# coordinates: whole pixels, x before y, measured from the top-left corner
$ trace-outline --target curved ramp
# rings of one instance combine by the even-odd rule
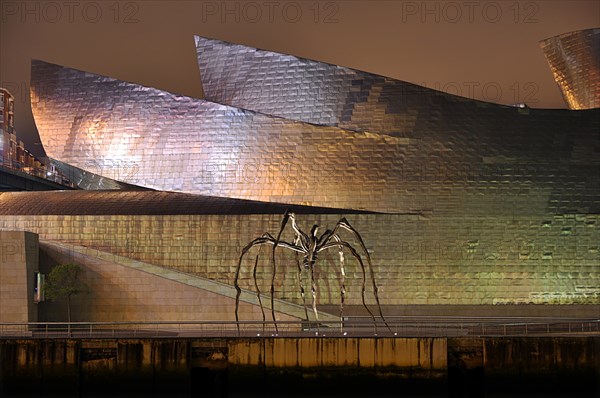
[[[94,321],[221,320],[226,321],[234,319],[234,314],[236,290],[233,286],[212,280],[139,261],[86,247],[54,241],[42,240],[39,248],[49,257],[56,261],[77,263],[83,267],[83,280],[89,288],[91,294],[78,296],[74,310],[80,312],[79,317],[92,317]],[[262,317],[256,293],[245,290],[240,297],[241,320],[259,321]],[[275,310],[280,321],[304,319],[305,307],[275,298]],[[340,318],[320,311],[319,320],[326,322],[335,322]],[[260,295],[265,311],[270,311],[270,296]],[[78,321],[91,320],[74,318]]]

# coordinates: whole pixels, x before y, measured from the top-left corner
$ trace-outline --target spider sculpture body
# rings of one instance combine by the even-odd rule
[[[272,318],[277,330],[274,306],[274,288],[277,269],[275,252],[278,247],[294,251],[298,270],[298,281],[304,305],[306,320],[308,320],[308,312],[302,278],[303,269],[309,273],[311,285],[312,307],[314,317],[318,322],[317,301],[317,288],[314,275],[315,267],[320,253],[330,249],[338,250],[340,265],[340,285],[341,293],[340,318],[343,322],[343,311],[345,296],[345,252],[349,252],[359,263],[362,273],[362,288],[361,293],[363,305],[376,325],[375,316],[366,304],[365,295],[367,280],[367,270],[361,254],[349,243],[341,238],[339,233],[343,230],[350,232],[359,243],[360,249],[366,260],[379,315],[389,329],[382,312],[370,255],[360,235],[348,222],[345,218],[341,218],[333,228],[318,235],[318,225],[313,225],[309,234],[300,229],[296,222],[295,213],[286,212],[282,220],[279,232],[275,238],[268,232],[253,240],[243,248],[237,266],[234,283],[236,291],[236,307],[235,312],[236,322],[239,322],[239,303],[241,292],[239,281],[242,262],[245,255],[255,246],[259,246],[259,251],[254,262],[253,274],[254,284],[263,316],[265,322],[265,314],[256,277],[260,253],[263,246],[271,246],[271,259],[272,267],[270,293]],[[287,242],[280,239],[289,221],[295,237],[293,242]],[[299,260],[302,255],[302,266]]]

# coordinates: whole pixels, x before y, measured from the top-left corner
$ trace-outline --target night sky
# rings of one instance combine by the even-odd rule
[[[42,154],[29,103],[29,87],[30,59],[39,59],[185,95],[203,97],[193,38],[195,34],[359,69],[477,99],[506,104],[524,102],[535,108],[567,108],[538,44],[541,39],[572,31],[600,26],[600,1],[462,1],[448,2],[426,1],[227,1],[20,1],[0,0],[0,85],[12,91],[15,96],[15,115],[17,134],[37,156]]]

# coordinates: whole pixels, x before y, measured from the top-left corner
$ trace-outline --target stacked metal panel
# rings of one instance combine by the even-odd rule
[[[82,188],[147,188],[174,192],[71,193],[52,196],[43,206],[35,196],[0,195],[8,210],[0,219],[0,228],[16,228],[24,223],[47,238],[74,242],[232,284],[240,251],[249,241],[266,232],[276,233],[286,205],[306,205],[300,224],[331,226],[350,209],[403,214],[355,214],[348,218],[363,237],[373,257],[382,305],[447,304],[598,303],[598,248],[600,201],[600,110],[568,111],[509,107],[465,99],[364,72],[197,37],[204,88],[209,100],[191,98],[39,61],[32,63],[32,108],[45,149],[60,167],[75,172]],[[322,257],[318,272],[321,304],[338,305],[341,299],[334,254]],[[301,303],[295,272],[286,272],[277,278],[276,296]],[[346,304],[360,306],[361,275],[356,263],[348,267]],[[244,266],[240,278],[246,286],[254,287],[251,266]],[[271,268],[260,268],[259,280],[271,282]]]
[[[381,214],[345,214],[348,220],[360,233],[371,255],[381,303],[388,314],[403,313],[391,306],[438,305],[549,304],[598,304],[600,300],[600,254],[598,250],[600,239],[600,215],[583,215],[502,217],[494,216],[428,217]],[[47,198],[29,194],[0,194],[0,230],[26,230],[40,234],[40,238],[84,246],[233,285],[241,250],[252,240],[267,232],[277,234],[282,218],[282,214],[238,214],[239,207],[232,207],[229,214],[218,213],[219,209],[211,208],[216,214],[183,214],[178,211],[184,203],[196,208],[192,199],[176,199],[159,192],[110,194],[95,191],[77,195],[72,192]],[[318,303],[331,305],[331,314],[339,314],[340,296],[339,256],[337,250],[320,252],[315,275],[319,290]],[[277,252],[276,297],[302,304],[296,262],[289,251],[282,249]],[[362,308],[361,295],[362,275],[359,263],[346,256],[345,313]],[[336,224],[342,214],[297,214],[298,224],[306,232],[314,224],[321,225],[319,232]],[[263,292],[269,292],[272,274],[268,251],[263,249],[257,279]],[[254,290],[253,268],[258,250],[254,250],[244,263],[240,283],[244,289]],[[477,312],[506,316],[516,309],[501,305],[484,309]],[[293,241],[291,227],[284,232],[285,241]],[[581,308],[565,308],[565,314],[577,313]],[[375,304],[370,288],[367,297],[368,303]],[[419,307],[404,308],[408,311],[419,311]],[[351,240],[351,234],[344,234],[341,238]],[[57,199],[65,202],[64,206],[55,203]],[[39,203],[45,201],[52,202],[46,206]]]
[[[596,172],[600,161],[596,155],[600,144],[598,111],[575,113],[567,111],[523,109],[479,102],[419,88],[423,95],[403,95],[404,83],[388,79],[373,111],[366,111],[361,120],[376,121],[379,113],[386,122],[367,126],[363,132],[281,118],[212,102],[178,95],[56,65],[35,61],[32,66],[32,107],[44,146],[49,156],[65,164],[111,180],[153,189],[280,203],[400,213],[476,214],[506,214],[591,213],[600,209]],[[322,86],[333,92],[337,82],[307,72]],[[295,91],[307,110],[321,107],[309,101],[310,96]],[[270,76],[259,61],[257,76]],[[363,96],[357,96],[351,107],[360,109]],[[213,53],[216,64],[230,56]],[[95,180],[88,179],[84,186],[89,189]],[[401,91],[385,91],[393,85]],[[315,60],[306,67],[313,70]]]
[[[419,117],[419,110],[429,106],[431,102],[448,101],[464,101],[464,99],[401,81],[344,67],[202,37],[195,36],[198,59],[205,96],[209,100],[271,115],[315,124],[337,126],[345,129],[383,133],[396,136],[411,136]]]
[[[92,216],[107,215],[111,216],[124,215],[207,215],[276,214],[278,218],[287,211],[292,211],[297,214],[363,214],[364,212],[338,209],[301,206],[291,206],[277,203],[252,201],[160,191],[102,190],[74,190],[68,191],[0,192],[0,215],[28,216],[49,215],[88,215]]]
[[[576,110],[600,108],[600,28],[594,28],[566,33],[540,41],[540,45],[548,61],[554,77],[562,92],[564,98],[571,109]]]
[[[253,200],[317,206],[376,210],[405,211],[411,209],[385,192],[392,181],[399,178],[402,165],[399,157],[408,143],[404,140],[365,133],[357,133],[276,118],[203,100],[180,96],[154,89],[38,61],[32,64],[32,109],[48,156],[74,167],[111,179],[148,188]],[[376,203],[370,194],[361,195],[350,185],[351,181],[380,194]]]

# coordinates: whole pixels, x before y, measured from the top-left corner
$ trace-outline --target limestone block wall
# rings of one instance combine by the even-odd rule
[[[592,214],[580,215],[457,217],[362,214],[347,216],[348,221],[360,232],[371,255],[382,305],[450,304],[457,305],[508,304],[597,304],[600,300],[600,216]],[[200,215],[196,216],[1,216],[0,229],[19,229],[37,232],[43,238],[87,246],[232,284],[241,250],[250,241],[266,232],[277,234],[281,219],[281,215]],[[340,302],[340,270],[337,250],[320,255],[315,274],[320,303],[336,305]],[[281,249],[277,258],[278,268],[275,288],[277,297],[301,303],[297,268],[293,253]],[[362,271],[356,261],[346,254],[346,304],[361,305]],[[342,215],[297,215],[300,228],[307,232],[315,222],[321,226],[320,231],[333,227]],[[267,249],[263,249],[257,272],[258,285],[262,291],[268,291],[272,270]],[[257,250],[253,250],[243,262],[239,283],[245,288],[254,289],[252,270]],[[374,303],[372,289],[367,282],[367,302]],[[343,237],[358,249],[358,244],[351,235],[344,233]],[[293,238],[290,227],[282,236],[290,242]]]
[[[35,273],[38,269],[38,235],[29,232],[5,231],[0,230],[0,323],[24,323],[37,321],[37,306],[34,302],[34,281]]]
[[[42,257],[41,268],[49,271],[53,265],[64,263],[76,263],[81,266],[82,272],[80,279],[87,292],[72,297],[72,322],[109,322],[204,321],[235,321],[235,300],[231,298],[183,284],[175,281],[98,258],[74,258],[70,252],[65,252],[45,243],[40,243]],[[53,302],[44,302],[40,304],[40,321],[67,321],[67,313],[66,300]],[[241,320],[261,319],[261,307],[241,302],[239,311]],[[277,312],[277,319],[284,321],[297,319]]]

